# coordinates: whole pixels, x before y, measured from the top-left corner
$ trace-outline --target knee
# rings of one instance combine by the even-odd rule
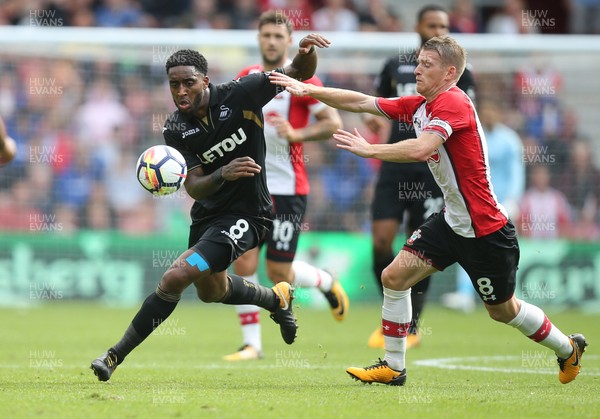
[[[181,294],[188,287],[191,282],[188,274],[182,269],[172,267],[166,271],[163,275],[161,279],[160,286],[162,290],[168,293],[176,293]]]
[[[201,280],[194,282],[198,298],[202,301],[208,303],[221,302],[225,297],[227,293],[229,280],[227,278],[224,272],[205,277]]]
[[[498,322],[505,323],[505,324],[511,322],[518,314],[520,309],[520,305],[517,299],[514,297],[508,301],[504,303],[497,305],[485,305],[489,315],[492,319]]]
[[[490,318],[494,320],[495,321],[502,323],[508,323],[515,317],[508,313],[504,310],[497,308],[488,306],[487,309]]]
[[[374,258],[377,259],[387,255],[394,250],[392,250],[392,243],[384,237],[378,235],[374,235],[372,239],[373,241],[372,247],[373,251]]]
[[[215,293],[210,290],[203,289],[201,288],[197,288],[197,296],[202,302],[209,303],[219,302],[221,298],[220,297],[218,298]]]
[[[411,287],[407,287],[405,281],[402,280],[402,276],[396,272],[389,266],[383,270],[381,278],[383,286],[386,288],[402,291],[406,290]]]
[[[257,266],[254,261],[240,258],[234,262],[234,272],[238,275],[246,277],[254,274],[257,270]]]

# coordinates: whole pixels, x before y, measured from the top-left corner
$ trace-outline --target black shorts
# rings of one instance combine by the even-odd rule
[[[270,233],[266,238],[267,248],[267,259],[277,262],[292,262],[295,258],[300,232],[306,229],[303,222],[307,204],[307,195],[272,195],[273,207],[273,226]]]
[[[234,260],[247,251],[257,246],[266,236],[271,227],[271,219],[241,215],[229,214],[204,220],[200,223],[192,225],[190,229],[188,248],[192,248],[204,258],[212,272],[220,272],[226,270]]]
[[[409,216],[407,223],[409,230],[413,231],[427,219],[431,214],[441,211],[444,203],[442,193],[426,163],[397,163],[383,162],[380,171],[371,208],[372,220],[396,219],[401,224],[406,210]]]
[[[443,211],[433,215],[414,232],[407,240],[403,249],[415,254],[425,260],[437,269],[441,271],[457,261],[467,272],[476,291],[482,300],[488,304],[500,304],[510,299],[514,293],[520,252],[515,229],[510,221],[499,230],[486,236],[477,238],[465,238],[455,233],[445,221]]]

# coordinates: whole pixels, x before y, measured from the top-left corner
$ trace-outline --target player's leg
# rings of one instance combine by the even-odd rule
[[[558,359],[559,369],[559,381],[564,384],[571,382],[577,377],[580,369],[580,361],[587,344],[585,337],[581,334],[574,334],[567,336],[556,327],[539,307],[518,299],[513,295],[509,301],[496,305],[484,304],[491,318],[514,327],[533,341],[554,351]]]
[[[517,269],[519,260],[519,250],[514,227],[510,222],[499,231],[469,244],[470,248],[467,249],[472,257],[462,263],[470,276],[476,291],[482,300],[491,318],[514,327],[535,342],[553,350],[558,357],[559,369],[559,380],[563,383],[567,383],[575,379],[580,370],[580,359],[587,345],[585,338],[580,334],[566,336],[554,325],[540,308],[534,305],[518,299],[514,296]]]
[[[285,342],[291,344],[295,339],[297,327],[295,318],[292,311],[293,289],[288,283],[280,283],[271,288],[248,282],[243,278],[234,274],[226,275],[212,275],[215,281],[194,281],[198,294],[203,301],[237,305],[249,304],[258,306],[271,312],[271,318],[280,325],[280,331]],[[229,215],[213,221],[195,246],[199,254],[209,261],[209,266],[213,272],[225,272],[232,262],[244,253],[257,246],[267,233],[270,226],[266,226],[259,219]]]
[[[372,245],[373,271],[377,287],[383,292],[381,277],[383,270],[394,260],[395,254],[393,244],[404,215],[405,207],[405,202],[399,199],[399,182],[407,175],[401,170],[401,165],[383,162],[375,189],[373,200],[371,204],[372,228],[371,227]],[[380,326],[370,335],[367,346],[375,348],[384,348],[384,340],[382,330]]]
[[[384,300],[382,308],[382,326],[385,344],[385,357],[376,364],[363,368],[352,367],[347,369],[347,373],[356,380],[369,383],[376,382],[391,385],[404,385],[406,380],[405,355],[408,330],[411,324],[412,311],[411,302],[411,288],[425,277],[437,271],[431,263],[412,253],[403,249],[389,266],[382,272],[383,292]]]
[[[436,183],[429,169],[425,165],[421,165],[425,167],[414,167],[411,179],[411,184],[405,186],[406,192],[404,196],[408,208],[407,237],[414,233],[432,214],[441,212],[444,204],[443,195],[439,187]],[[420,346],[422,336],[419,333],[421,317],[427,298],[427,292],[429,288],[431,277],[427,276],[417,283],[411,290],[412,314],[412,323],[408,331],[407,344],[407,349]]]
[[[260,310],[257,305],[236,305],[236,311],[241,325],[243,345],[238,351],[223,357],[224,360],[231,361],[256,360],[262,358],[262,346],[260,316]],[[260,249],[259,247],[255,247],[242,255],[233,262],[233,270],[235,274],[240,276],[250,283],[259,284],[257,271]]]
[[[383,288],[381,277],[383,270],[393,262],[394,258],[393,245],[400,223],[397,218],[389,218],[387,219],[373,219],[371,232],[372,238],[372,246],[373,270],[378,288],[382,296]],[[383,332],[380,325],[370,335],[368,341],[368,346],[374,348],[384,348],[384,341]]]
[[[91,367],[100,381],[107,381],[118,365],[122,363],[127,355],[150,335],[174,310],[184,290],[192,283],[209,275],[209,268],[199,269],[200,266],[204,267],[206,262],[195,253],[194,249],[189,249],[177,258],[164,274],[156,290],[148,296],[126,330],[124,336],[104,354],[92,362]]]
[[[299,237],[304,228],[303,221],[307,203],[307,197],[302,195],[287,196],[273,195],[273,199],[275,211],[274,225],[267,244],[267,274],[274,283],[285,281],[291,283],[294,287],[311,288],[317,288],[322,292],[330,305],[333,316],[339,321],[343,320],[349,309],[349,300],[341,284],[328,272],[302,261],[294,261],[296,253]]]
[[[452,238],[448,233],[449,229],[443,219],[443,214],[438,214],[427,221],[408,238],[403,248],[393,261],[384,271],[382,275],[384,290],[384,300],[382,310],[382,327],[384,331],[385,348],[386,352],[385,358],[376,364],[365,368],[349,368],[347,371],[351,376],[364,382],[376,382],[393,385],[403,385],[406,379],[405,363],[406,339],[412,316],[410,289],[422,279],[454,263],[456,259],[452,251]]]

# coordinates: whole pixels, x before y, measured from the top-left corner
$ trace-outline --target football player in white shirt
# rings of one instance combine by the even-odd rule
[[[274,225],[266,240],[267,249],[266,256],[267,276],[275,283],[286,281],[296,287],[318,288],[328,301],[334,318],[339,321],[343,320],[349,309],[349,300],[340,283],[328,272],[302,261],[294,260],[300,232],[307,229],[303,222],[309,188],[302,142],[330,139],[333,133],[342,126],[338,111],[310,97],[297,97],[284,90],[263,107],[265,118],[264,130],[267,148],[266,161],[267,185],[273,201],[274,211]],[[292,42],[293,23],[282,14],[272,11],[263,13],[259,19],[258,39],[263,63],[247,67],[238,74],[238,78],[257,72],[271,71],[284,66],[289,62],[287,51]],[[259,307],[251,305],[236,306],[242,330],[243,344],[239,350],[222,358],[229,361],[253,360],[263,358]],[[242,276],[249,282],[258,283],[257,269],[259,261],[259,248],[254,248],[237,259],[233,265],[234,273]],[[314,76],[304,82],[322,86],[322,82]],[[311,115],[316,120],[309,124]]]

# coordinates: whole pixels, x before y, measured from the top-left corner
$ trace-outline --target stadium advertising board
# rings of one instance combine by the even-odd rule
[[[115,233],[99,233],[86,232],[75,235],[39,234],[35,235],[4,234],[0,239],[0,305],[23,305],[70,299],[89,300],[118,305],[136,305],[155,288],[164,270],[174,262],[186,243],[179,237],[156,235],[133,237]],[[534,241],[521,239],[521,261],[516,292],[518,297],[543,306],[578,307],[591,310],[600,307],[600,244],[563,241]],[[306,232],[300,239],[298,258],[328,269],[338,275],[353,302],[380,302],[372,275],[370,238],[367,234],[327,233]],[[436,302],[442,293],[452,291],[455,279],[454,267],[435,275],[429,299]],[[298,289],[297,296],[299,304],[316,305],[325,304],[321,297],[308,290]],[[262,263],[259,272],[262,284],[269,284]],[[195,299],[195,293],[192,287],[185,292],[185,299]]]

